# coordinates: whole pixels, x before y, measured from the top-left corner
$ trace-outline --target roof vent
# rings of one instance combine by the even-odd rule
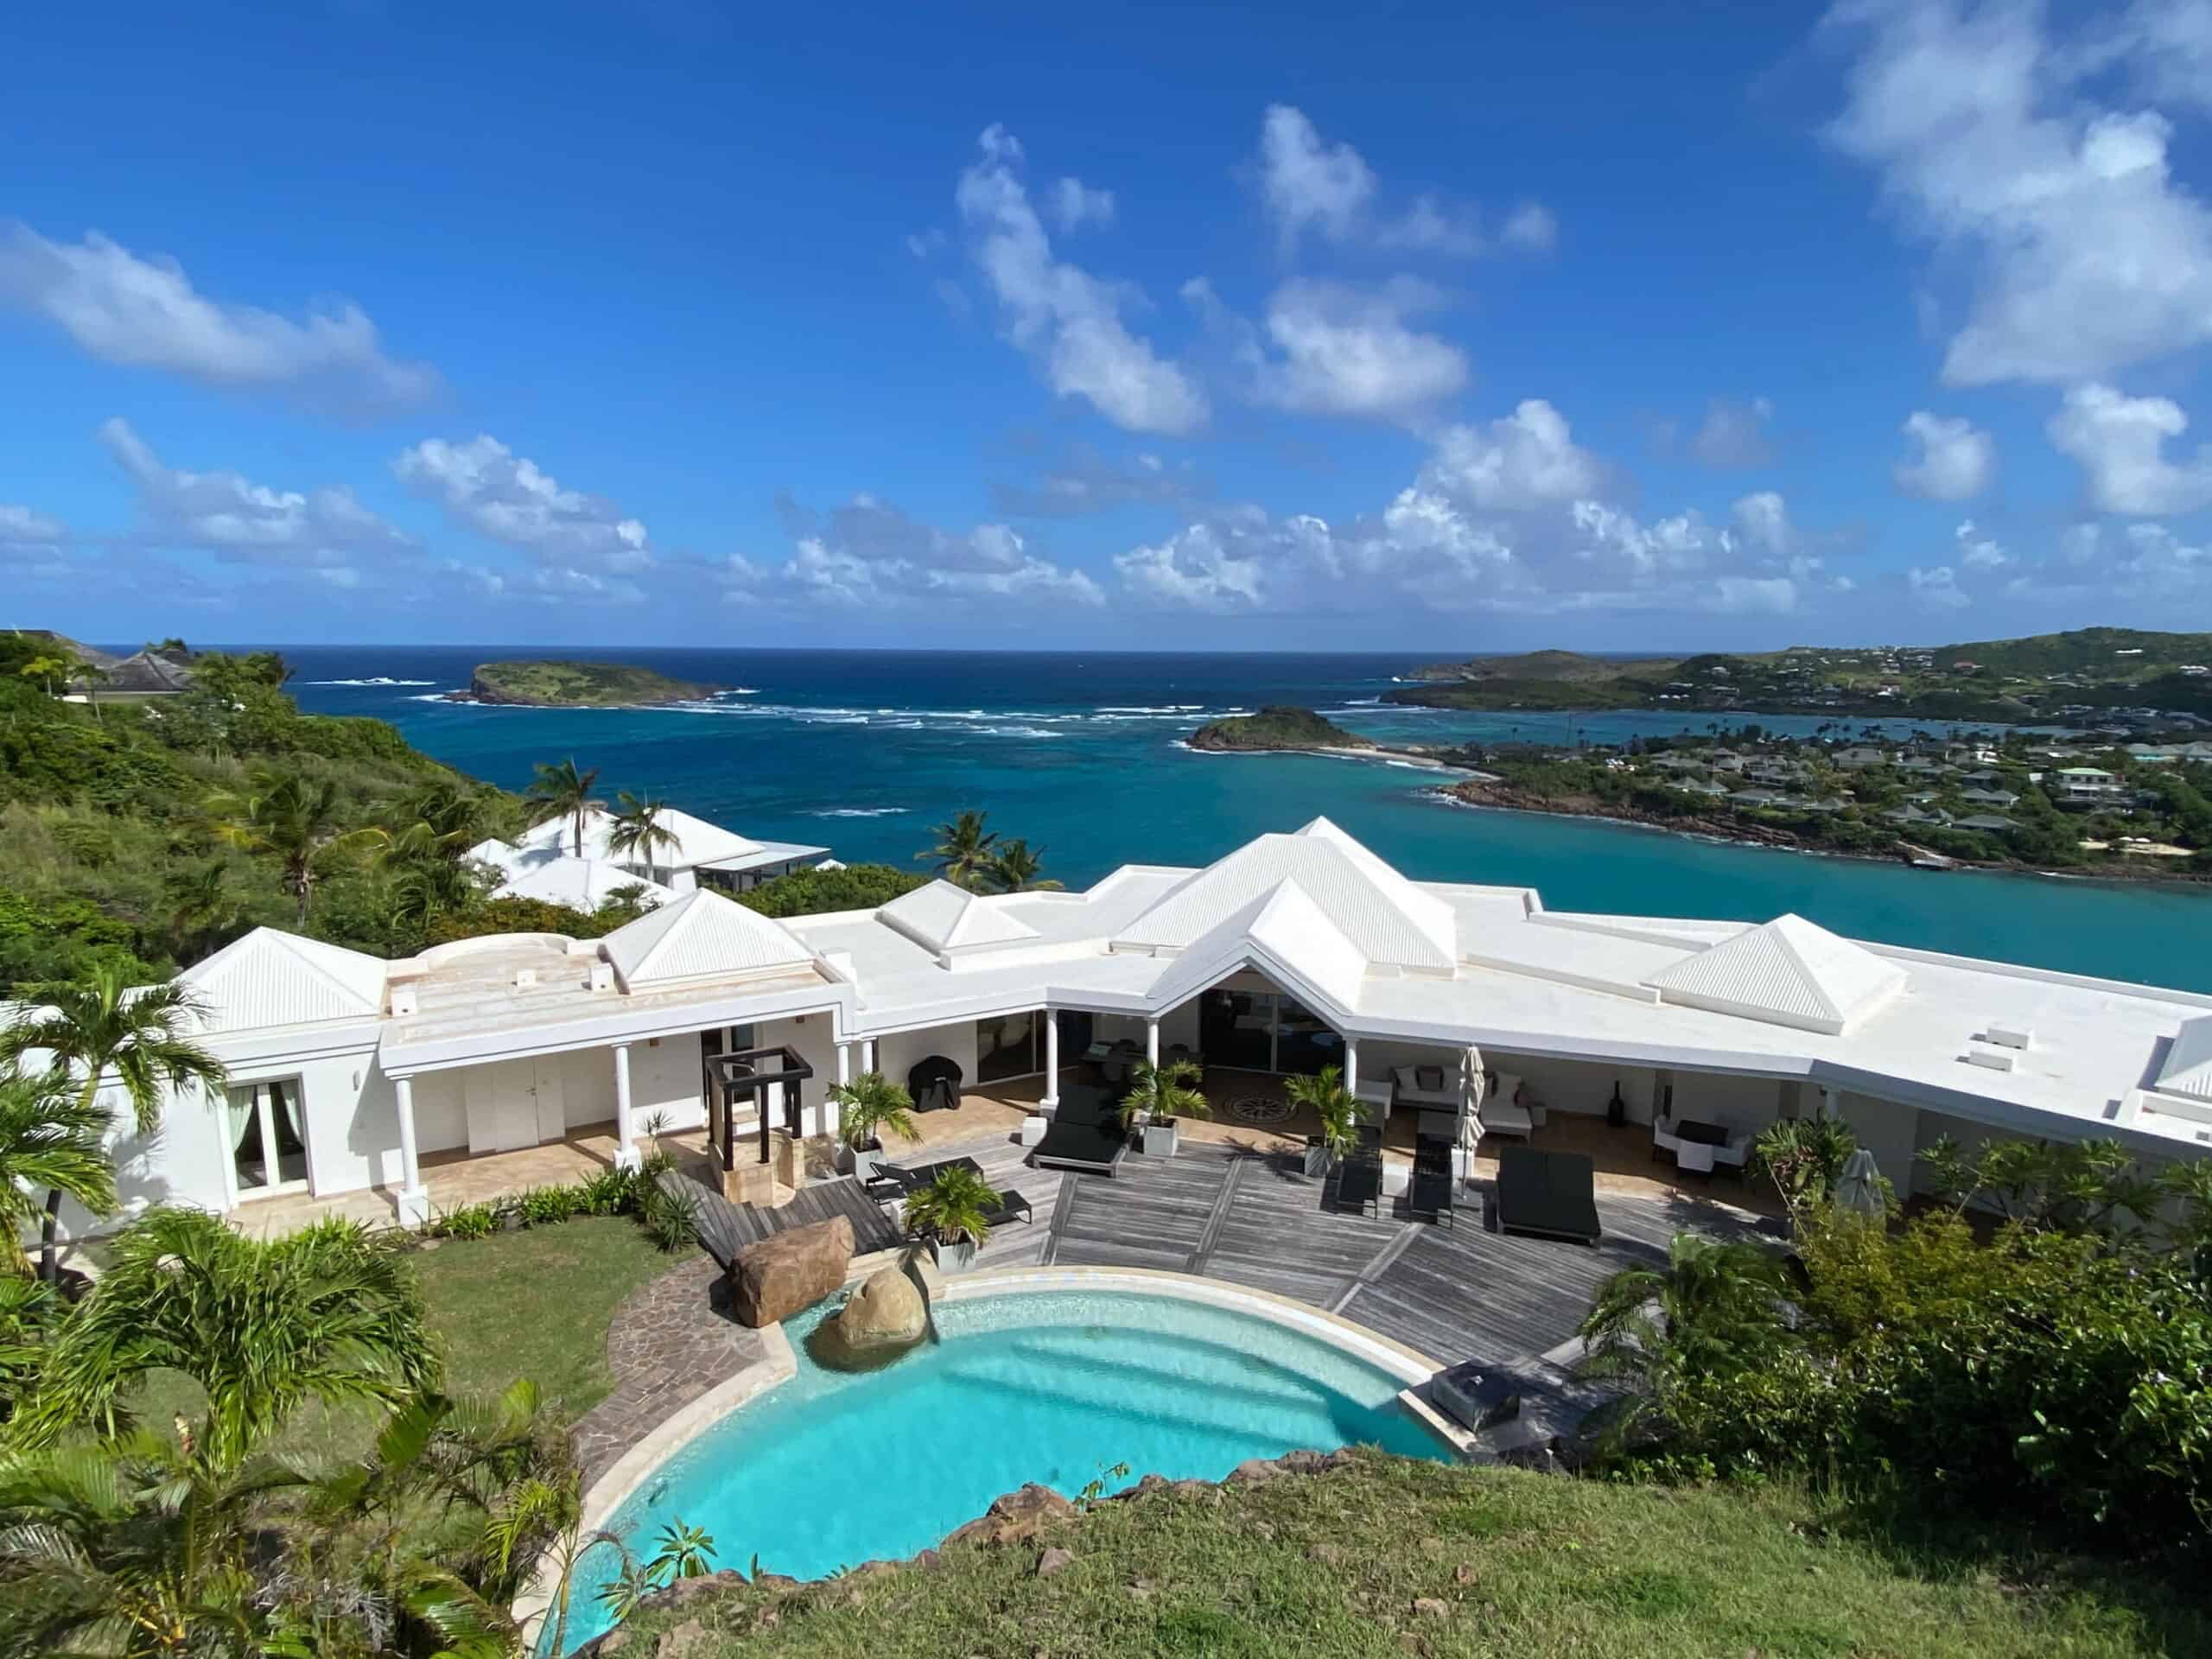
[[[415,1016],[418,1010],[419,988],[413,983],[394,983],[390,988],[388,1010],[391,1016],[397,1018],[408,1018]]]
[[[614,986],[614,971],[612,964],[602,960],[593,963],[589,970],[588,988],[593,992],[610,991]]]
[[[536,968],[523,968],[516,969],[512,982],[516,988],[535,988],[538,982],[538,975]]]
[[[1987,1050],[1970,1050],[1961,1057],[1966,1063],[1997,1071],[2010,1072],[2014,1069],[2014,1058],[2012,1053],[1994,1052]]]
[[[1986,1029],[1985,1036],[1986,1041],[1995,1046],[2015,1050],[2025,1050],[2031,1046],[2032,1033],[2031,1029],[2025,1027],[2005,1027],[1993,1023]]]

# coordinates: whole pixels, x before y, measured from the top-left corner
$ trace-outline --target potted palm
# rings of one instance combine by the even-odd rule
[[[913,1103],[907,1090],[877,1071],[868,1071],[847,1083],[833,1086],[829,1094],[839,1109],[839,1138],[849,1158],[853,1173],[863,1181],[874,1173],[882,1154],[881,1136],[887,1132],[912,1143],[921,1139],[911,1116]]]
[[[1296,1075],[1285,1079],[1285,1094],[1293,1104],[1311,1110],[1319,1121],[1319,1134],[1307,1137],[1304,1173],[1313,1179],[1325,1178],[1331,1167],[1353,1147],[1364,1112],[1359,1103],[1344,1085],[1341,1067],[1329,1066],[1313,1075]]]
[[[956,1165],[941,1169],[928,1185],[908,1195],[904,1205],[903,1223],[909,1235],[926,1239],[938,1270],[949,1274],[961,1272],[972,1266],[976,1252],[992,1231],[990,1217],[999,1211],[1000,1197],[976,1169]]]
[[[1125,1128],[1142,1122],[1142,1151],[1148,1156],[1172,1157],[1178,1149],[1179,1118],[1210,1116],[1211,1107],[1197,1086],[1203,1074],[1195,1062],[1179,1059],[1157,1064],[1140,1062],[1132,1071],[1130,1090],[1122,1103],[1122,1118]]]

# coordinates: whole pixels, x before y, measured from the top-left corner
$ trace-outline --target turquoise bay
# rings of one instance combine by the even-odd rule
[[[1202,864],[1253,836],[1326,813],[1414,877],[1535,886],[1551,908],[1763,919],[1789,910],[1859,938],[2212,992],[2212,895],[2183,888],[1966,873],[1929,874],[1891,864],[1768,851],[1587,821],[1443,805],[1421,772],[1382,763],[1306,756],[1198,754],[1179,742],[1207,717],[1276,702],[1319,708],[1348,728],[1382,741],[1613,739],[1671,729],[1665,717],[1636,715],[1480,715],[1392,709],[1376,702],[1408,660],[1397,657],[588,650],[361,646],[288,648],[302,708],[391,719],[424,751],[496,783],[522,786],[536,761],[569,757],[601,768],[603,788],[645,791],[753,836],[827,846],[843,860],[911,861],[941,819],[966,806],[988,810],[994,827],[1044,847],[1050,874],[1083,886],[1124,861]],[[618,658],[733,689],[704,704],[680,709],[550,710],[487,708],[437,701],[478,662],[504,654]],[[1815,721],[1767,719],[1769,728],[1809,732]]]

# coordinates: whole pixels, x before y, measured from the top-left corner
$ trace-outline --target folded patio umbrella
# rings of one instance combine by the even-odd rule
[[[1887,1205],[1876,1161],[1872,1153],[1862,1147],[1853,1152],[1847,1161],[1834,1194],[1834,1202],[1844,1209],[1871,1217],[1881,1217],[1886,1213]]]

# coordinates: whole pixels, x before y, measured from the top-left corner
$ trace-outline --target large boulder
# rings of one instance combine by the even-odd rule
[[[1031,1540],[1054,1521],[1075,1513],[1074,1504],[1052,1489],[1033,1483],[995,1498],[984,1516],[957,1529],[943,1541],[944,1545],[966,1544],[1003,1545]]]
[[[903,1268],[890,1265],[874,1273],[855,1291],[834,1320],[846,1350],[855,1355],[869,1355],[889,1350],[903,1350],[921,1340],[926,1332],[929,1309],[918,1288]]]
[[[777,1234],[742,1249],[730,1264],[728,1277],[733,1315],[741,1324],[756,1328],[779,1322],[836,1291],[842,1283],[855,1246],[851,1221],[842,1216]]]

